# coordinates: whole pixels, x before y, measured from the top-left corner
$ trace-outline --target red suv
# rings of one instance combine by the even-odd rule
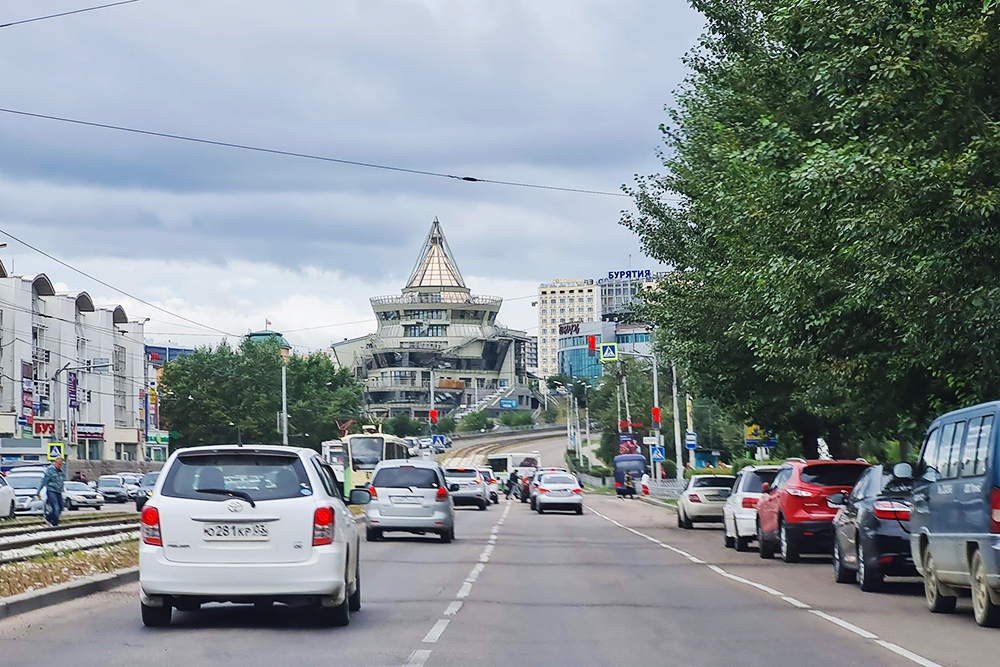
[[[869,464],[859,461],[808,461],[796,459],[784,462],[771,485],[765,484],[757,508],[757,532],[760,558],[771,558],[778,549],[784,562],[796,562],[803,550],[827,553],[831,549],[833,532],[832,521],[839,508],[829,506],[827,498],[836,493],[848,494]]]

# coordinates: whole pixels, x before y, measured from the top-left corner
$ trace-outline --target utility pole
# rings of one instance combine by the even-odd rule
[[[628,423],[628,433],[631,435],[633,432],[631,416],[630,411],[630,407],[628,395],[627,379],[627,375],[623,370],[623,383],[625,404],[626,414],[626,419]]]
[[[571,421],[572,403],[573,398],[571,393],[567,396],[566,409],[566,421],[567,443],[567,450],[571,449],[572,443]]]
[[[588,447],[590,446],[589,407],[589,396],[585,408],[585,418],[586,438]],[[588,473],[592,468],[592,460],[593,456],[592,451],[588,457]]]
[[[673,387],[672,385],[673,405],[674,431],[675,439],[676,473],[676,478],[683,481],[684,475],[683,453],[679,415],[678,394],[676,365],[672,363]]]
[[[432,412],[435,408],[434,373],[434,369],[432,366],[430,369],[430,380],[429,395],[430,409]]]
[[[652,355],[653,371],[653,406],[658,412],[659,408],[658,375],[657,361],[654,348]],[[656,447],[662,447],[662,438],[659,420],[653,424],[655,428]],[[654,474],[654,479],[659,480],[661,464],[658,460],[657,462],[653,462]],[[649,457],[652,459],[652,455]]]
[[[288,437],[288,425],[287,402],[287,366],[282,365],[282,374],[281,378],[282,382],[282,412],[281,416],[282,426],[282,444],[288,446],[289,442]]]
[[[693,421],[693,408],[691,396],[688,394],[686,397],[686,410],[688,429],[688,433],[696,433]],[[693,469],[695,466],[695,449],[689,449],[689,461]]]
[[[582,461],[581,457],[582,451],[580,421],[579,400],[575,398],[576,412],[575,410],[576,430],[576,451],[578,463]]]

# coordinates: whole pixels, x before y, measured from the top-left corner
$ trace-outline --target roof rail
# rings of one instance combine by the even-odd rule
[[[792,461],[803,462],[801,463],[806,463],[806,459],[799,457],[790,457],[786,459],[786,462]]]

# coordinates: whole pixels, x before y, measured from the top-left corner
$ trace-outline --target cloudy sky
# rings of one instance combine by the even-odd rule
[[[130,5],[0,29],[1,108],[427,171],[614,192],[637,173],[655,173],[664,106],[685,75],[680,58],[695,43],[703,21],[683,0],[283,0],[143,0]],[[472,291],[511,299],[500,312],[503,323],[537,332],[530,296],[541,282],[560,277],[599,277],[610,270],[650,267],[633,235],[617,224],[628,198],[547,191],[465,182],[193,144],[0,113],[0,229],[151,303],[233,335],[263,327],[266,317],[296,345],[315,349],[374,329],[367,298],[400,290],[433,218],[437,215]],[[123,304],[132,318],[150,317],[148,339],[189,344],[215,342],[219,336],[124,297],[8,239],[0,259],[17,273],[45,272],[64,289],[87,289],[97,301]],[[0,24],[101,3],[97,0],[3,0]]]

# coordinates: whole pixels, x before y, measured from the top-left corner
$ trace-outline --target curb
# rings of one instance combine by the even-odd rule
[[[20,594],[0,600],[0,620],[76,599],[138,581],[139,577],[139,567],[132,567],[110,573],[95,575],[38,590]]]
[[[651,498],[641,496],[637,496],[637,499],[644,503],[648,504],[668,510],[672,512],[676,513],[676,506]]]

